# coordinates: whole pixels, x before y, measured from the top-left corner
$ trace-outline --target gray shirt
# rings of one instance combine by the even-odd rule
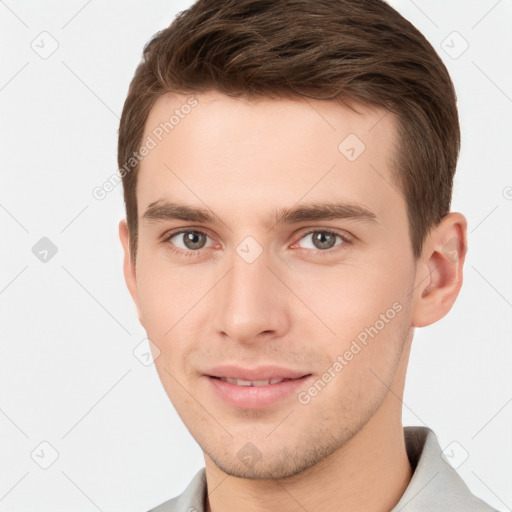
[[[442,451],[435,435],[430,429],[423,427],[406,427],[404,431],[407,453],[414,472],[411,480],[405,492],[397,504],[390,512],[493,512],[497,511],[471,493],[466,485],[456,472],[442,457]],[[205,512],[207,492],[205,468],[202,468],[195,476],[182,494],[150,510],[149,512]]]

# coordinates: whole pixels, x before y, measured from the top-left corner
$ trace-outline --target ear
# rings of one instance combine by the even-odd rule
[[[123,248],[124,256],[123,270],[126,284],[136,306],[139,320],[139,321],[143,326],[143,319],[139,305],[135,263],[132,260],[130,252],[130,243],[129,245],[130,235],[126,220],[122,219],[119,223],[119,236]]]
[[[421,257],[417,263],[413,301],[412,322],[413,327],[421,327],[429,325],[443,318],[451,308],[457,297],[463,282],[463,266],[467,249],[467,222],[463,214],[452,212],[445,215],[438,225],[433,228],[425,240]]]

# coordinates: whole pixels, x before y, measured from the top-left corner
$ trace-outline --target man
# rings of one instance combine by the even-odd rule
[[[225,511],[330,510],[359,511],[487,511],[492,509],[472,494],[442,456],[434,433],[425,428],[402,428],[401,401],[414,329],[436,322],[449,312],[460,290],[466,246],[466,219],[449,209],[460,139],[455,93],[445,66],[425,38],[385,2],[344,0],[216,1],[200,0],[150,41],[130,87],[120,123],[118,160],[123,182],[127,218],[119,223],[126,281],[149,339],[161,381],[176,410],[204,453],[205,465],[181,496],[157,507],[154,511]]]

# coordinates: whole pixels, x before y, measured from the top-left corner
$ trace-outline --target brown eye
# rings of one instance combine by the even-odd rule
[[[189,230],[173,234],[168,239],[171,243],[180,249],[192,251],[196,251],[206,247],[208,236],[204,233],[200,231]]]

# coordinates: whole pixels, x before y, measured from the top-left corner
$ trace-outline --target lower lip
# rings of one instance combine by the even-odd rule
[[[242,386],[234,384],[212,377],[208,377],[215,392],[223,401],[235,407],[247,409],[260,409],[271,405],[287,397],[301,387],[311,375],[307,375],[298,379],[287,380],[280,383],[258,386]]]

